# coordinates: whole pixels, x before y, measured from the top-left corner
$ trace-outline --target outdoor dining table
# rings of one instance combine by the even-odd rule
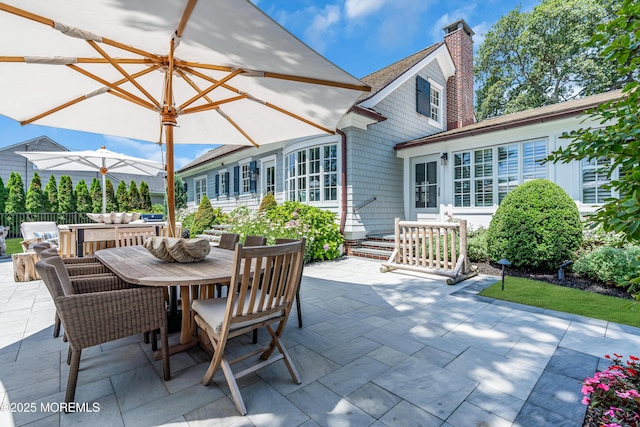
[[[124,281],[137,285],[148,286],[178,286],[180,290],[182,314],[180,338],[180,343],[169,348],[170,355],[185,350],[199,344],[197,338],[192,336],[190,288],[193,286],[230,283],[234,264],[234,251],[217,248],[211,248],[211,252],[202,261],[191,263],[171,263],[158,259],[142,246],[128,246],[95,251],[96,258]]]

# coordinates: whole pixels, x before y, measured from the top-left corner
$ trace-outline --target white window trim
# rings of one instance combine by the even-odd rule
[[[220,169],[217,171],[218,179],[218,192],[217,197],[224,197],[222,196],[229,197],[230,194],[229,183],[230,182],[225,182],[226,188],[226,193],[222,191],[222,184],[224,176],[228,171],[227,168],[223,168],[225,169]]]
[[[251,195],[251,194],[250,190],[244,191],[243,178],[243,166],[247,166],[248,168],[248,164],[252,161],[251,157],[238,161],[239,171],[239,180],[240,180],[238,188],[239,190],[239,196],[244,196]],[[250,176],[249,179],[250,181]]]
[[[274,168],[275,168],[276,176],[277,177],[277,157],[275,154],[260,159],[260,193],[263,198],[265,194],[265,188],[266,172],[266,164],[273,162]],[[274,184],[274,197],[278,197],[277,196],[275,189],[277,189],[277,178]]]
[[[457,153],[471,152],[471,175],[469,179],[471,183],[471,206],[455,206],[455,202],[454,185],[451,189],[451,197],[453,208],[457,211],[473,210],[476,211],[484,209],[494,209],[499,206],[498,171],[498,148],[514,145],[518,145],[518,160],[517,167],[518,185],[522,185],[525,181],[523,175],[523,145],[531,142],[544,141],[547,156],[550,151],[549,138],[545,136],[535,138],[531,138],[524,140],[512,141],[503,143],[496,145],[489,145],[478,147],[469,147],[465,149],[458,150],[451,153],[452,160]],[[474,155],[475,151],[483,150],[488,148],[492,148],[493,174],[490,178],[493,180],[493,206],[475,206],[475,190],[474,183],[476,179],[474,170],[475,168]],[[546,164],[546,179],[549,179],[550,173],[548,164]],[[451,182],[454,182],[454,168],[452,165],[451,170]],[[580,175],[582,180],[582,169],[580,169]],[[485,179],[490,177],[484,177]]]
[[[311,148],[335,144],[337,149],[337,154],[336,158],[338,171],[336,171],[337,177],[337,200],[326,200],[310,202],[307,200],[305,204],[326,208],[332,208],[337,206],[340,202],[340,195],[342,190],[341,173],[342,164],[341,163],[341,141],[338,137],[329,135],[330,136],[315,137],[296,140],[284,147],[283,152],[283,182],[285,185],[283,189],[283,200],[289,200],[288,188],[286,184],[288,178],[288,156],[293,153],[303,150],[307,150]],[[321,197],[325,198],[323,192]]]
[[[199,205],[200,201],[201,201],[202,195],[207,195],[207,190],[208,182],[207,175],[201,175],[193,178],[194,194],[194,201],[196,205]],[[204,191],[201,195],[199,200],[198,197],[198,193],[196,193],[197,186],[196,185],[196,181],[202,181],[200,180],[204,180]]]
[[[426,79],[430,84],[432,90],[435,89],[439,94],[440,105],[439,108],[439,121],[433,120],[430,115],[426,117],[430,125],[441,129],[445,129],[444,128],[445,100],[444,95],[445,97],[444,87],[432,79],[427,77]],[[429,93],[429,100],[431,100],[431,96]]]
[[[580,184],[579,191],[579,205],[585,207],[597,207],[601,206],[605,204],[605,202],[584,202],[584,160],[579,161],[579,162],[579,180]],[[610,178],[608,180],[609,183],[614,180],[619,179],[620,168],[618,166],[612,173]],[[611,188],[611,193],[609,197],[615,198],[619,198],[619,192]]]

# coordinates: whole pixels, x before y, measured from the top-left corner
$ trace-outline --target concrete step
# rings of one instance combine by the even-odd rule
[[[361,243],[361,246],[367,248],[371,248],[386,249],[393,250],[395,246],[395,242],[394,241],[382,240],[366,240]]]
[[[361,248],[356,248],[352,249],[351,255],[361,257],[373,259],[384,260],[386,261],[391,255],[391,251],[382,250],[378,249],[365,248],[359,247]]]

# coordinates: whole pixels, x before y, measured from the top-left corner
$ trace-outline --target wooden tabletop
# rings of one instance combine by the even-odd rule
[[[133,284],[149,286],[180,286],[213,284],[230,282],[233,266],[234,251],[216,248],[212,248],[208,256],[201,261],[193,263],[171,263],[158,259],[142,246],[117,247],[95,251],[96,258],[125,281]]]

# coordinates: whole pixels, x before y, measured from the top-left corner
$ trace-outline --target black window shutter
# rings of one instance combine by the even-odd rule
[[[224,195],[228,195],[229,193],[229,172],[225,172],[224,174],[225,190]]]
[[[257,161],[251,161],[249,165],[250,175],[250,192],[252,193],[256,193],[257,191]]]
[[[219,183],[220,177],[220,176],[221,175],[217,174],[215,176],[215,195],[217,198],[220,194],[219,193],[219,189],[220,181]]]
[[[431,117],[430,104],[430,83],[426,80],[419,76],[416,76],[416,104],[417,112],[428,117]]]
[[[240,184],[240,168],[239,166],[235,166],[233,171],[234,177],[234,182],[233,189],[234,187],[234,192],[236,195],[239,194]]]

